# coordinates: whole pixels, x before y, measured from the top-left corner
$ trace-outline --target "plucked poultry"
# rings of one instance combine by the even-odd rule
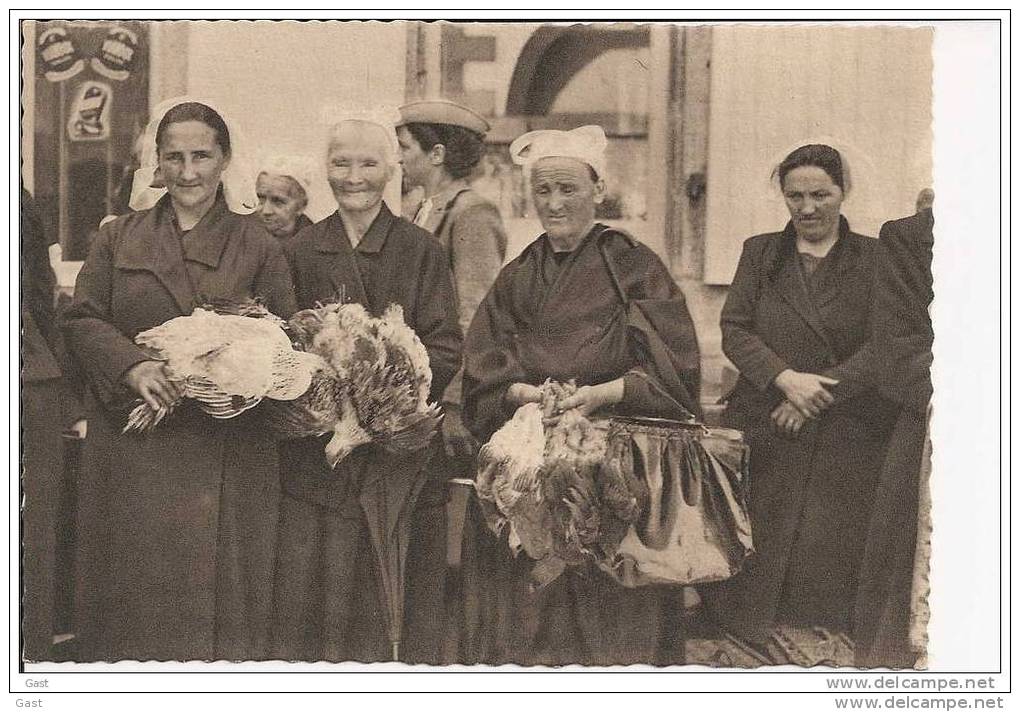
[[[391,304],[379,318],[371,317],[362,305],[332,303],[297,312],[288,322],[287,328],[298,347],[321,358],[323,362],[312,375],[311,385],[303,395],[289,402],[267,403],[264,412],[267,425],[281,436],[293,438],[333,433],[326,447],[327,460],[333,468],[356,447],[373,442],[395,453],[413,452],[425,448],[437,429],[441,416],[438,406],[427,402],[432,380],[427,351],[418,337],[404,321],[402,307]]]
[[[134,341],[153,359],[165,362],[171,380],[176,384],[184,399],[194,399],[204,412],[217,419],[229,419],[253,408],[265,399],[290,400],[298,397],[308,389],[314,373],[322,366],[322,359],[316,355],[295,350],[283,328],[283,322],[252,301],[225,314],[212,305],[195,309],[192,314],[175,318],[138,334]],[[130,413],[124,431],[146,432],[158,425],[177,405],[156,410],[141,400]]]
[[[647,488],[631,473],[624,473],[607,454],[607,430],[604,424],[594,423],[575,409],[560,413],[559,403],[577,391],[574,384],[548,381],[541,386],[543,402],[523,405],[480,451],[476,489],[485,506],[489,527],[498,533],[508,530],[508,544],[515,553],[523,549],[536,563],[532,574],[535,584],[542,587],[557,577],[567,565],[609,562],[630,526],[647,507]]]

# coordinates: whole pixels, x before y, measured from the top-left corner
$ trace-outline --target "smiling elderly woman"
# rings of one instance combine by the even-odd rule
[[[543,131],[526,134],[511,145],[511,155],[528,170],[534,203],[545,232],[502,270],[470,326],[465,349],[464,408],[466,423],[484,441],[523,404],[540,400],[539,386],[545,379],[576,380],[578,391],[561,406],[592,414],[620,413],[682,419],[698,411],[699,354],[694,329],[682,293],[659,258],[646,246],[625,233],[596,222],[596,207],[605,197],[603,153],[607,142],[601,127],[587,126],[569,132]],[[466,621],[461,656],[468,662],[540,664],[612,664],[677,662],[676,620],[669,618],[676,591],[657,587],[624,589],[595,567],[572,569],[537,594],[529,593],[527,560],[512,558],[505,544],[479,531],[474,555],[480,574],[473,579],[477,619]]]
[[[300,309],[343,296],[347,302],[358,302],[377,317],[392,303],[402,306],[405,320],[427,348],[432,375],[431,401],[437,401],[460,366],[461,336],[450,269],[443,249],[431,234],[392,213],[383,200],[384,191],[396,168],[398,152],[393,123],[385,114],[338,120],[330,129],[326,159],[329,183],[339,207],[336,212],[300,233],[287,247]],[[276,587],[275,656],[286,659],[372,662],[391,659],[385,609],[380,599],[380,573],[360,499],[362,486],[399,469],[405,473],[420,470],[428,459],[428,451],[398,458],[371,444],[356,449],[331,472],[322,441],[313,438],[281,445],[283,497]],[[404,628],[401,659],[407,662],[437,663],[444,630],[442,610],[446,546],[445,481],[427,481],[411,516],[411,544],[407,556]]]

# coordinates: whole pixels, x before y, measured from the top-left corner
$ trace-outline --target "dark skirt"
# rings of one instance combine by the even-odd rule
[[[869,667],[913,668],[920,653],[910,643],[912,594],[918,539],[917,534],[921,483],[919,479],[923,464],[927,419],[923,413],[905,408],[897,420],[882,467],[862,562],[861,582],[855,609],[855,635],[857,639],[857,664]]]
[[[23,621],[24,657],[28,660],[49,660],[54,628],[54,617],[57,516],[61,493],[62,461],[60,390],[57,379],[24,383],[21,405],[23,442],[22,463],[22,483],[24,498],[22,513],[23,535]]]
[[[755,551],[742,572],[730,580],[701,587],[702,597],[720,623],[730,631],[750,641],[763,642],[779,623],[795,626],[820,626],[834,633],[851,633],[854,601],[860,577],[860,567],[876,483],[888,434],[880,428],[873,428],[854,414],[838,407],[807,425],[794,439],[773,434],[766,415],[749,420],[727,412],[728,425],[742,429],[751,448],[749,498]]]
[[[81,640],[80,660],[246,660],[266,658],[279,501],[279,470],[275,443],[260,440],[243,418],[221,424],[185,410],[147,436],[124,436],[98,412],[90,416],[84,466],[79,484],[76,629]]]
[[[641,664],[672,665],[683,663],[683,637],[681,631],[682,587],[655,586],[627,589],[593,566],[570,568],[550,584],[538,592],[531,591],[529,574],[534,563],[523,554],[515,559],[504,542],[489,532],[476,500],[469,503],[462,554],[460,604],[451,633],[458,663],[495,665],[508,664],[557,666],[575,664],[597,666]]]
[[[356,497],[351,497],[345,505],[335,509],[285,495],[281,507],[280,534],[275,590],[272,657],[292,661],[377,662],[393,660],[380,574],[380,565],[369,534],[367,520]],[[446,562],[446,507],[442,504],[417,508],[412,515],[410,541],[405,572],[404,622],[400,648],[400,661],[408,663],[440,664],[446,623],[443,605]]]

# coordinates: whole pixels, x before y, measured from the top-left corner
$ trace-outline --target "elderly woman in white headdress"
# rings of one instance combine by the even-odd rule
[[[646,246],[625,233],[596,221],[596,207],[605,198],[604,133],[599,126],[586,126],[570,131],[537,131],[522,136],[511,145],[511,155],[528,173],[533,201],[545,232],[502,270],[470,326],[465,344],[464,421],[483,442],[523,404],[542,400],[539,386],[548,378],[563,382],[573,379],[580,388],[561,407],[580,408],[585,415],[612,412],[683,419],[698,411],[699,348],[683,296],[659,258]],[[667,598],[677,592],[652,588],[627,590],[594,567],[569,570],[537,594],[528,592],[531,563],[523,555],[514,561],[505,544],[479,532],[474,551],[465,553],[468,596],[478,598],[462,632],[461,655],[467,662],[546,664],[606,664],[676,662],[675,620],[670,618]],[[473,579],[467,567],[477,567]]]
[[[391,303],[402,306],[405,320],[427,348],[432,374],[430,401],[437,401],[460,366],[462,340],[449,262],[441,245],[429,232],[393,214],[382,198],[400,157],[394,127],[399,114],[377,111],[331,117],[325,154],[328,180],[339,208],[334,213],[303,231],[287,246],[299,307],[306,308],[338,298],[364,305],[369,313],[378,317]],[[312,439],[285,444],[279,561],[276,582],[275,656],[288,659],[373,661],[393,659],[381,595],[380,573],[360,499],[360,485],[394,469],[424,468],[428,452],[398,458],[373,445],[361,446],[341,462],[336,472],[329,471],[322,441]],[[405,606],[401,659],[408,662],[438,663],[445,621],[442,612],[446,547],[445,482],[435,475],[420,494],[411,517],[411,547],[407,553]]]
[[[314,168],[310,160],[304,157],[287,154],[279,154],[266,158],[260,166],[256,180],[256,192],[258,204],[255,214],[262,224],[270,233],[284,244],[305,227],[313,224],[304,212],[308,205]]]
[[[204,300],[261,298],[271,311],[286,318],[295,310],[293,289],[282,249],[259,224],[238,213],[251,211],[256,203],[238,132],[210,104],[180,99],[168,102],[154,112],[132,198],[133,213],[115,219],[101,227],[76,282],[74,300],[63,321],[68,345],[88,379],[90,398],[84,481],[80,483],[77,631],[84,660],[252,659],[266,655],[279,487],[276,445],[241,418],[215,422],[184,403],[161,428],[144,437],[120,433],[133,400],[140,397],[156,408],[174,403],[178,394],[163,365],[133,343],[135,334],[187,313]]]

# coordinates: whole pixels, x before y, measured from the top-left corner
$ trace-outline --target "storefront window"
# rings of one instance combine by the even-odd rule
[[[48,22],[34,23],[35,78],[26,77],[26,81],[34,81],[34,193],[50,238],[61,243],[64,261],[84,260],[90,237],[105,215],[126,213],[133,172],[137,165],[136,144],[148,115],[148,27],[139,22]]]

